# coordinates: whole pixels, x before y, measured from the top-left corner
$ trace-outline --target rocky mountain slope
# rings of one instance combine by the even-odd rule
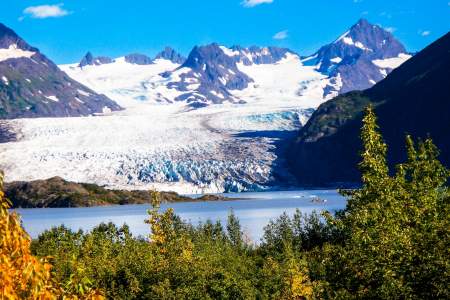
[[[182,64],[186,59],[186,58],[172,48],[170,47],[165,47],[164,49],[155,56],[154,60],[162,59],[171,61],[173,63],[178,64]]]
[[[356,168],[360,146],[359,131],[361,124],[361,112],[371,102],[375,107],[382,133],[389,147],[388,157],[391,164],[403,160],[404,146],[404,137],[406,133],[423,138],[430,136],[441,150],[441,160],[450,167],[450,86],[450,33],[447,34],[421,51],[373,87],[362,92],[352,92],[342,95],[319,106],[305,126],[301,130],[297,141],[291,151],[291,165],[301,184],[320,185],[350,183],[357,183],[359,178]]]
[[[85,116],[108,111],[121,110],[120,106],[108,98],[83,85],[72,79],[35,48],[29,45],[14,32],[4,25],[0,23],[0,118],[43,117]]]

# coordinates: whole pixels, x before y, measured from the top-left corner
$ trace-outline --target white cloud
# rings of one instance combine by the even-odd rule
[[[273,2],[275,0],[245,0],[240,3],[245,7],[254,7],[258,5],[266,3],[269,4]]]
[[[62,8],[63,4],[61,3],[62,4],[51,5],[47,5],[31,6],[24,9],[23,14],[28,15],[33,18],[37,18],[41,19],[53,17],[61,17],[65,16],[69,14],[69,11],[66,10]]]
[[[398,29],[394,27],[385,27],[384,29],[389,32],[392,33],[396,31]]]
[[[427,30],[419,30],[419,32],[418,32],[420,35],[426,37],[424,36],[429,36],[431,33],[431,31]]]
[[[379,16],[384,17],[390,19],[392,18],[392,14],[389,13],[385,11],[384,11],[380,13]]]
[[[273,39],[279,40],[283,40],[287,38],[288,36],[288,30],[285,30],[281,31],[277,33],[273,36]]]

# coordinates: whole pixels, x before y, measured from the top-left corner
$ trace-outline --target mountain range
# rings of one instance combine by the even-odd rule
[[[203,107],[210,104],[230,103],[243,104],[265,93],[256,82],[255,71],[261,76],[262,72],[266,72],[265,76],[270,77],[274,69],[281,69],[284,64],[297,65],[288,71],[290,77],[298,77],[307,72],[310,76],[290,87],[295,90],[295,96],[299,99],[303,96],[319,98],[324,100],[351,90],[361,90],[372,86],[383,78],[402,63],[411,57],[400,42],[389,32],[379,26],[370,24],[367,20],[361,19],[347,31],[333,42],[322,47],[312,56],[301,56],[289,49],[276,47],[243,47],[238,45],[227,47],[215,43],[194,47],[186,59],[170,47],[157,54],[153,59],[143,54],[131,54],[115,59],[100,56],[95,58],[89,53],[77,64],[61,66],[70,76],[96,90],[100,90],[113,99],[122,98],[126,93],[129,99],[162,102],[183,102],[194,108]],[[126,85],[121,76],[125,69],[132,73],[144,73],[148,76],[136,76],[130,73]],[[105,77],[117,83],[109,87],[104,86]],[[150,67],[144,69],[145,64]]]
[[[381,131],[388,146],[388,160],[391,166],[405,160],[405,135],[409,134],[417,138],[431,137],[441,151],[440,158],[446,166],[450,166],[450,75],[450,33],[447,34],[430,45],[393,71],[383,80],[370,89],[346,93],[320,105],[300,132],[296,141],[290,152],[292,171],[296,174],[301,185],[312,185],[317,186],[358,184],[360,176],[356,168],[359,158],[358,154],[361,148],[359,137],[363,109],[370,104],[374,105]]]
[[[410,57],[402,44],[395,39],[392,34],[378,26],[361,19],[338,39],[331,43],[322,47],[313,56],[301,57],[289,49],[274,47],[249,47],[233,46],[229,48],[215,44],[194,47],[186,59],[169,46],[152,58],[140,53],[133,53],[117,59],[104,56],[94,56],[89,51],[77,65],[60,66],[70,77],[60,71],[56,65],[4,25],[0,25],[0,76],[0,116],[4,118],[51,116],[55,117],[87,115],[121,109],[117,95],[127,93],[133,100],[148,100],[158,102],[184,102],[194,108],[225,102],[244,104],[259,92],[251,73],[252,66],[270,65],[276,68],[286,60],[291,64],[297,63],[299,67],[290,71],[297,73],[304,73],[306,68],[314,74],[307,80],[294,87],[298,96],[309,95],[312,89],[314,94],[321,94],[322,99],[328,99],[340,93],[368,88],[383,78],[393,69]],[[105,66],[110,74],[108,79],[114,81],[114,76],[120,76],[124,63],[136,67],[134,72],[144,72],[149,76],[129,80],[129,84],[120,89],[115,86],[103,89],[99,80],[105,81],[104,73],[99,79],[87,78],[97,69]],[[242,95],[241,91],[253,89],[251,93]],[[138,69],[143,66],[150,66],[148,70]],[[105,93],[107,97],[95,92]],[[151,65],[160,65],[152,69]]]
[[[322,47],[314,55],[302,56],[289,49],[277,47],[261,47],[225,46],[215,43],[193,47],[187,58],[168,46],[152,57],[142,53],[132,53],[114,58],[88,53],[77,62],[58,67],[8,29],[16,37],[11,40],[0,34],[6,42],[0,45],[0,65],[26,64],[27,68],[11,68],[0,74],[0,100],[15,109],[4,110],[2,118],[20,118],[9,121],[1,120],[0,134],[8,133],[8,143],[0,143],[0,167],[5,170],[7,181],[35,180],[56,176],[75,182],[95,183],[113,188],[142,189],[155,188],[188,194],[197,193],[253,191],[271,188],[285,188],[296,184],[294,173],[302,184],[310,184],[305,178],[311,173],[311,184],[322,183],[319,167],[325,170],[338,162],[324,160],[328,165],[320,165],[321,159],[304,161],[303,136],[312,125],[322,107],[315,113],[310,123],[306,123],[319,105],[350,90],[370,88],[390,74],[411,56],[393,35],[379,26],[360,20],[334,41]],[[332,125],[315,130],[317,140],[324,136]],[[296,144],[292,146],[290,140],[304,127]],[[21,106],[22,101],[32,102],[36,109]],[[34,81],[37,73],[42,78],[38,87]],[[44,97],[24,97],[28,90],[32,94]],[[291,147],[290,155],[286,157],[286,151]],[[336,154],[340,154],[338,141]],[[33,82],[30,88],[25,84]]]

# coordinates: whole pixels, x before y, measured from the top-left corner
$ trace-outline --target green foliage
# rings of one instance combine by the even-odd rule
[[[117,299],[449,299],[450,265],[450,212],[449,205],[450,195],[447,183],[450,173],[438,160],[438,151],[430,139],[415,143],[410,136],[406,137],[407,161],[397,166],[395,175],[390,174],[386,161],[387,147],[379,133],[372,107],[367,107],[361,135],[364,147],[361,156],[362,188],[342,192],[349,197],[346,209],[335,214],[320,213],[302,214],[298,209],[292,217],[284,214],[267,225],[260,245],[248,245],[238,220],[231,211],[226,224],[208,222],[194,226],[184,222],[171,209],[160,211],[161,193],[150,192],[152,207],[149,211],[150,238],[133,237],[126,226],[119,228],[112,224],[101,224],[88,233],[72,231],[62,226],[45,232],[32,244],[33,252],[40,256],[51,256],[57,278],[69,290],[81,294],[80,287],[97,288],[103,290],[108,298]]]
[[[30,208],[39,207],[79,207],[107,205],[140,204],[151,202],[152,191],[141,191],[113,190],[94,184],[69,182],[59,177],[53,177],[45,180],[38,180],[27,182],[11,182],[6,184],[5,189],[6,196],[11,200],[13,208],[18,207]],[[160,192],[159,195],[162,202],[174,202],[193,201],[194,199],[186,196],[180,195],[174,192]],[[198,201],[213,201],[226,199],[222,196],[210,195],[205,195],[195,200]],[[9,132],[3,132],[5,136]]]
[[[316,279],[327,282],[326,293],[329,297],[346,298],[381,298],[385,299],[400,298],[420,299],[427,298],[448,298],[449,266],[449,191],[446,185],[449,173],[437,160],[438,152],[430,139],[414,144],[411,138],[407,136],[408,161],[398,166],[395,176],[389,176],[386,160],[386,146],[377,130],[374,114],[370,106],[366,112],[361,136],[364,146],[360,168],[362,172],[363,185],[360,189],[344,193],[350,196],[346,210],[329,220],[332,224],[347,234],[343,245],[332,245],[324,251],[315,254],[324,264],[315,266]]]

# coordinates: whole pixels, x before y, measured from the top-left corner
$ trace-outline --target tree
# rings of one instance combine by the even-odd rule
[[[438,152],[430,138],[415,145],[411,138],[407,137],[407,145],[408,159],[405,163],[397,165],[397,173],[390,177],[386,161],[387,148],[379,134],[373,109],[368,107],[364,118],[361,136],[364,148],[359,166],[362,173],[362,188],[344,194],[349,197],[347,208],[329,221],[347,234],[342,245],[330,245],[317,255],[323,260],[323,267],[316,264],[314,273],[324,282],[324,295],[334,298],[380,298],[385,299],[408,298],[412,299],[435,298],[450,298],[448,286],[450,272],[449,265],[449,192],[446,184],[450,172],[437,160]]]
[[[73,280],[67,285],[63,287],[60,283],[55,280],[51,273],[52,265],[44,258],[38,258],[32,255],[30,249],[31,240],[29,236],[21,226],[19,218],[15,213],[11,213],[7,210],[10,206],[9,201],[4,197],[3,188],[3,173],[0,172],[0,298],[5,299],[54,299],[62,297],[66,299],[103,299],[102,293],[90,287],[90,281],[84,277],[80,278],[73,276]]]

